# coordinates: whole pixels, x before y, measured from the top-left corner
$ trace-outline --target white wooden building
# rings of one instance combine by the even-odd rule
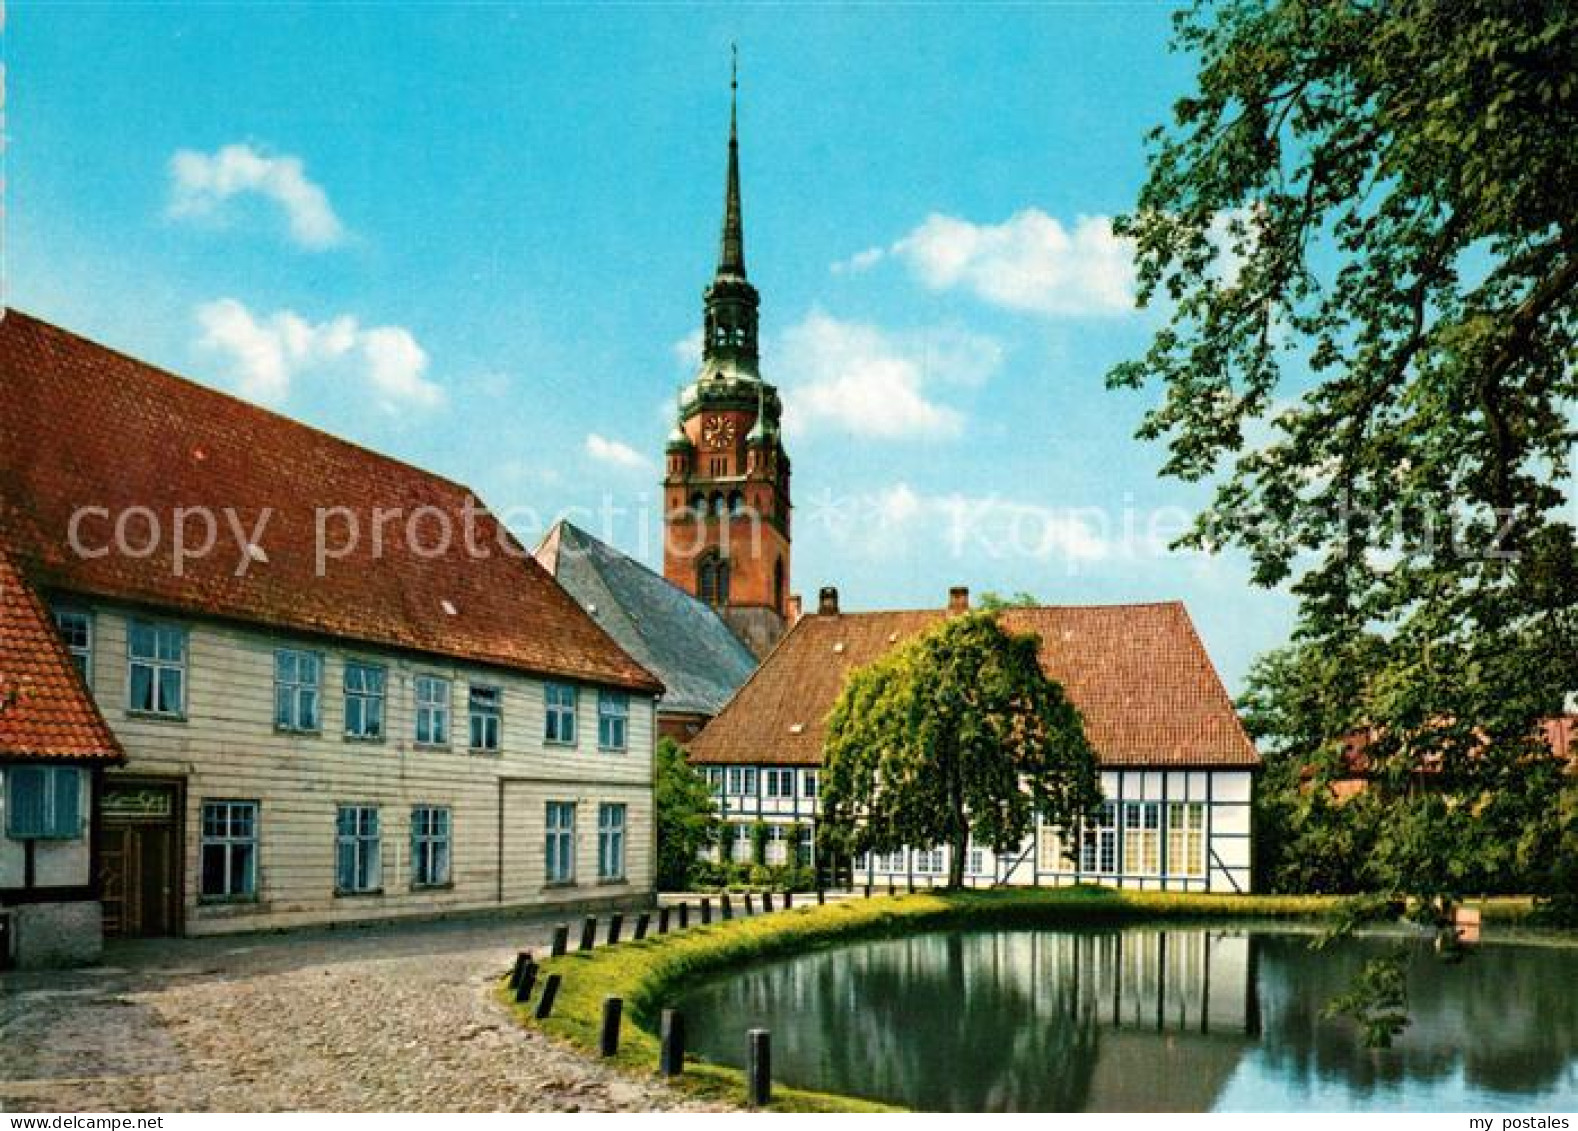
[[[1104,801],[1099,820],[1080,831],[1038,827],[1031,840],[1006,856],[972,847],[964,872],[970,884],[1055,885],[1091,883],[1150,890],[1245,892],[1251,889],[1251,794],[1260,761],[1181,603],[1013,608],[1000,614],[1007,629],[1038,635],[1043,669],[1063,687],[1081,714],[1099,762]],[[849,671],[879,657],[896,644],[969,607],[967,590],[954,589],[947,609],[843,614],[834,590],[823,590],[818,612],[800,619],[757,673],[690,746],[690,760],[707,774],[728,827],[726,851],[741,863],[753,859],[756,822],[768,824],[768,863],[812,862],[825,722]],[[921,846],[893,853],[868,855],[853,862],[855,883],[927,886],[947,882],[948,848]]]
[[[0,537],[50,608],[127,761],[104,774],[96,799],[97,853],[91,881],[111,934],[197,934],[503,909],[620,905],[648,899],[654,884],[652,784],[657,681],[614,643],[463,487],[150,367],[14,311],[0,326],[0,494],[15,505],[0,518]],[[191,554],[204,528],[201,511],[217,517],[213,551]]]

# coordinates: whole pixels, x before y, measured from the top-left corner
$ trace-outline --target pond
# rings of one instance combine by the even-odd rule
[[[698,984],[682,1000],[692,1051],[714,1062],[742,1066],[750,1027],[771,1030],[774,1079],[790,1085],[939,1111],[1496,1110],[1578,1108],[1578,947],[1490,942],[1454,966],[1439,961],[1423,941],[1414,949],[1408,973],[1412,1023],[1390,1050],[1367,1050],[1351,1022],[1321,1014],[1366,959],[1387,952],[1397,940],[1362,936],[1313,952],[1309,934],[1281,928],[1129,928],[947,932],[855,943],[745,968]]]

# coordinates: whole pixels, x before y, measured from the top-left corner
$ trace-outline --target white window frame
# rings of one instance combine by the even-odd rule
[[[380,810],[376,805],[354,803],[338,805],[336,816],[335,895],[373,894],[382,891],[381,858],[382,854]],[[348,886],[343,883],[345,873],[343,866],[347,850],[350,854],[353,883]]]
[[[545,883],[550,886],[575,884],[575,828],[577,807],[575,802],[550,800],[545,803]]]
[[[186,717],[189,665],[189,641],[187,629],[183,625],[139,619],[127,621],[127,709],[130,714],[140,717],[182,720]],[[148,672],[151,701],[150,706],[139,706],[133,701],[139,670]],[[176,705],[171,709],[159,709],[167,678],[176,680]],[[141,632],[152,633],[153,654],[139,656],[136,651],[137,636]],[[163,655],[165,641],[176,641],[175,657]]]
[[[598,690],[598,750],[613,752],[625,752],[628,747],[629,695],[623,692],[607,690]]]
[[[469,749],[476,752],[495,753],[502,749],[502,731],[503,687],[489,685],[471,684],[468,689],[468,737]]]
[[[728,793],[733,796],[752,797],[757,796],[757,778],[756,767],[750,766],[730,766],[728,770]]]
[[[765,778],[764,790],[766,798],[792,800],[794,796],[794,787],[795,771],[791,769],[769,768],[764,771]]]
[[[620,881],[626,879],[625,842],[627,815],[627,805],[623,803],[606,803],[599,804],[598,817],[598,879],[605,882]]]
[[[419,889],[445,888],[452,885],[453,814],[450,807],[437,805],[415,805],[411,813],[411,887]]]
[[[414,741],[418,746],[442,748],[450,745],[450,716],[452,708],[452,684],[449,678],[431,674],[417,674],[413,681],[414,715]]]
[[[322,707],[323,656],[311,650],[280,648],[274,652],[274,725],[278,732],[306,734],[321,734]]]
[[[346,660],[343,674],[344,712],[344,735],[347,739],[364,742],[382,742],[386,734],[388,672],[385,666],[359,660]],[[361,687],[352,687],[353,673],[361,677]],[[353,715],[360,715],[360,729],[353,729]],[[369,688],[370,677],[376,677],[376,691]],[[351,710],[354,703],[357,711]]]
[[[257,801],[216,799],[203,801],[200,816],[200,852],[198,866],[199,899],[205,902],[246,901],[257,899],[258,893],[258,860],[260,849],[260,806]],[[207,861],[211,850],[216,850],[223,860],[223,891],[210,891],[206,884],[208,873]],[[239,852],[245,852],[246,859],[239,887],[234,885],[234,857]],[[238,818],[245,819],[239,826],[242,831],[238,831]]]
[[[544,683],[544,741],[550,745],[573,746],[577,744],[577,730],[578,690],[574,684],[554,682]]]
[[[1118,831],[1118,802],[1109,801],[1102,803],[1097,819],[1092,823],[1087,823],[1083,829],[1080,841],[1078,857],[1080,873],[1095,875],[1113,875],[1117,873],[1118,865],[1117,837]]]
[[[93,612],[74,606],[61,606],[51,610],[56,627],[67,650],[87,685],[91,688],[95,639],[95,628]],[[80,643],[75,640],[73,630],[68,627],[68,622],[75,622],[82,632],[82,639]]]
[[[802,775],[802,797],[808,799],[817,799],[819,794],[819,775],[817,770],[803,770]]]
[[[1159,800],[1123,802],[1123,873],[1129,875],[1159,876],[1161,872],[1162,804]]]
[[[1169,875],[1194,878],[1204,877],[1206,872],[1205,829],[1205,803],[1201,801],[1169,801],[1167,805],[1166,824],[1167,849],[1166,870]]]
[[[913,870],[918,875],[943,875],[947,872],[946,855],[946,850],[938,845],[928,848],[914,850],[913,863]]]

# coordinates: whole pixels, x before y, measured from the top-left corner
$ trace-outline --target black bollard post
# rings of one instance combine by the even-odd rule
[[[670,917],[670,908],[664,907],[659,909],[658,926],[658,933],[661,935],[667,933],[669,929]]]
[[[678,908],[678,927],[683,930],[689,926],[689,910],[688,903],[682,902]]]
[[[916,890],[913,876],[910,876],[907,881],[908,894],[914,894]]]
[[[613,1057],[618,1051],[622,1013],[622,998],[610,996],[604,999],[603,1005],[600,1044],[600,1053],[605,1058]]]
[[[771,1101],[771,1081],[770,1032],[764,1029],[753,1029],[748,1031],[748,1104],[754,1107],[764,1107]]]
[[[725,892],[721,897],[721,910],[723,921],[733,920],[733,909],[730,896]]]
[[[643,912],[638,915],[634,932],[634,939],[637,941],[643,940],[647,933],[650,922],[650,914],[647,912]]]
[[[551,1014],[561,981],[561,975],[557,973],[550,973],[545,980],[542,993],[539,999],[534,1015],[536,1019],[541,1020],[548,1018]]]
[[[551,955],[557,957],[565,955],[568,948],[569,924],[557,924],[554,931]]]
[[[764,914],[773,912],[773,898],[770,890],[762,892],[762,910]]]
[[[615,913],[611,915],[608,929],[607,944],[612,945],[620,943],[623,921],[623,914]]]
[[[896,895],[896,887],[893,879],[890,877],[888,884],[888,891],[887,893],[890,897]]]
[[[674,1010],[666,1009],[661,1012],[659,1072],[665,1076],[676,1076],[682,1074],[684,1069],[685,1041],[684,1015]]]
[[[510,978],[509,985],[512,990],[518,988],[525,969],[532,961],[531,951],[521,951],[517,955]]]
[[[595,917],[589,915],[584,921],[580,941],[580,951],[592,950],[595,945],[597,921]]]
[[[818,905],[825,905],[825,890],[819,886],[816,890],[816,901]]]
[[[712,920],[712,911],[710,898],[703,898],[700,905],[701,921],[702,925],[709,925]]]
[[[868,881],[864,886],[864,898],[869,899],[873,897],[873,885]]]
[[[529,963],[524,971],[521,979],[515,990],[515,1002],[522,1005],[529,1000],[538,975],[539,967],[534,963]]]
[[[748,891],[744,896],[745,914],[748,917],[755,914],[753,903],[753,895]]]
[[[786,891],[783,895],[783,901],[782,906],[783,910],[788,910],[792,909],[793,903],[793,891]]]

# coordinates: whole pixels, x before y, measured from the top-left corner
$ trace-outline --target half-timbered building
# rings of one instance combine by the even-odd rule
[[[999,614],[1006,629],[1039,637],[1041,666],[1077,706],[1099,762],[1104,799],[1097,820],[1077,831],[1038,826],[1029,841],[1003,856],[979,846],[970,848],[964,873],[971,884],[1057,885],[1090,882],[1129,888],[1246,893],[1251,887],[1251,792],[1260,761],[1182,603],[1153,604],[1009,608]],[[816,613],[799,619],[749,682],[689,747],[691,761],[707,774],[728,829],[722,851],[741,863],[753,858],[757,823],[766,824],[768,863],[812,863],[826,720],[849,672],[969,606],[968,591],[955,588],[946,609],[852,613],[840,611],[836,589],[823,589]],[[923,845],[854,861],[855,882],[902,885],[943,883],[949,873],[947,848]]]

